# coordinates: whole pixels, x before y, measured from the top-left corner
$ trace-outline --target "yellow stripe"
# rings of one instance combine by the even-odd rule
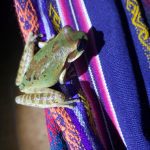
[[[149,68],[150,66],[150,46],[149,39],[150,41],[149,35],[148,28],[142,21],[142,16],[140,10],[139,5],[137,1],[138,0],[127,0],[126,3],[126,7],[128,11],[132,14],[132,18],[131,19],[132,23],[135,27],[137,31],[138,37],[138,38],[140,42],[144,47],[144,54],[146,55],[148,63],[149,63]]]

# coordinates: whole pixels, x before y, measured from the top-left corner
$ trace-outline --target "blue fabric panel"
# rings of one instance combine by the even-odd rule
[[[120,126],[128,149],[150,149],[150,144],[143,127],[144,120],[143,119],[143,106],[140,104],[146,99],[145,90],[143,94],[143,99],[138,87],[139,85],[144,86],[138,62],[137,61],[135,50],[135,46],[132,40],[133,40],[129,34],[130,33],[128,25],[123,9],[120,2],[116,3],[110,0],[106,1],[102,0],[99,1],[95,0],[91,2],[87,0],[84,0],[87,10],[93,26],[97,31],[101,31],[104,36],[104,40],[105,44],[99,51],[99,57],[101,61],[103,70],[107,84],[108,88],[112,101]]]

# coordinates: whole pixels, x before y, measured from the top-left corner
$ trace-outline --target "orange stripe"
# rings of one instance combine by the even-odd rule
[[[36,12],[32,4],[31,0],[27,0],[25,6],[24,10],[20,5],[21,4],[16,1],[18,0],[14,0],[15,4],[16,10],[18,17],[19,22],[21,30],[23,34],[23,36],[26,42],[29,33],[32,31],[32,32],[37,33],[37,32],[39,28],[39,26]],[[25,29],[24,27],[25,25],[25,21],[26,21],[28,21],[31,26],[29,29]],[[24,22],[20,19],[23,18],[25,20]],[[31,17],[29,21],[28,16],[32,16]],[[32,9],[29,9],[30,8]]]
[[[79,135],[79,133],[76,128],[72,122],[70,117],[68,113],[66,112],[64,108],[50,108],[50,110],[56,122],[61,130],[63,134],[63,136],[68,144],[72,149],[82,149],[80,148],[84,149],[84,147],[82,143],[81,144],[81,139]],[[59,119],[60,115],[65,123],[62,126],[61,121],[60,119]]]

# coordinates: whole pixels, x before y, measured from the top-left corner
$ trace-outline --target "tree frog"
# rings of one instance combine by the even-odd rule
[[[70,26],[65,26],[58,34],[57,36],[53,38],[46,42],[39,42],[38,44],[42,47],[38,52],[34,54],[35,46],[35,41],[39,35],[35,35],[31,32],[28,37],[23,53],[20,63],[16,80],[16,85],[19,86],[20,91],[26,94],[24,94],[16,97],[16,103],[29,106],[33,106],[41,108],[58,107],[62,107],[73,108],[72,103],[80,101],[77,99],[71,99],[67,100],[66,95],[56,90],[49,88],[54,85],[59,81],[60,84],[64,84],[66,72],[69,67],[70,63],[75,61],[77,59],[83,54],[84,50],[84,44],[87,40],[87,36],[84,32],[78,31],[73,30]]]

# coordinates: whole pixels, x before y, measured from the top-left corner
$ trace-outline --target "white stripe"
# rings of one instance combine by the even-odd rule
[[[76,29],[79,30],[79,28],[75,14],[71,1],[72,0],[69,0],[69,3],[73,17],[73,19],[75,23]]]
[[[113,143],[111,139],[111,137],[107,123],[107,121],[104,114],[101,102],[98,100],[100,100],[100,96],[98,91],[96,87],[95,81],[90,67],[88,67],[88,70],[93,84],[94,88],[98,101],[100,105],[100,110],[101,108],[102,115],[104,119],[104,121],[107,131],[109,137],[112,147],[113,150],[114,148]]]
[[[54,35],[52,34],[51,33],[47,19],[45,16],[45,15],[42,8],[42,0],[37,0],[38,5],[41,17],[42,20],[44,25],[44,28],[46,32],[46,39],[48,40]]]
[[[90,142],[91,140],[92,144],[92,146],[93,150],[96,150],[96,147],[94,143],[93,145],[94,142],[92,137],[91,139],[88,135],[91,135],[89,131],[89,129],[85,123],[84,119],[80,110],[76,107],[75,106],[74,111],[75,115],[77,116],[78,120],[85,131],[85,133],[87,133],[87,136]]]
[[[116,123],[115,124],[118,131],[125,145],[126,145],[125,140],[123,135],[119,124],[117,118],[116,113],[114,109],[114,107],[111,100],[108,89],[106,88],[105,89],[105,90],[107,94],[107,98],[111,107],[115,120]],[[99,59],[97,59],[98,61],[97,60],[99,67],[100,65],[99,69],[101,70],[98,70],[102,73],[100,73],[101,75],[104,86],[104,87],[107,87],[106,81],[103,73],[101,64]]]

